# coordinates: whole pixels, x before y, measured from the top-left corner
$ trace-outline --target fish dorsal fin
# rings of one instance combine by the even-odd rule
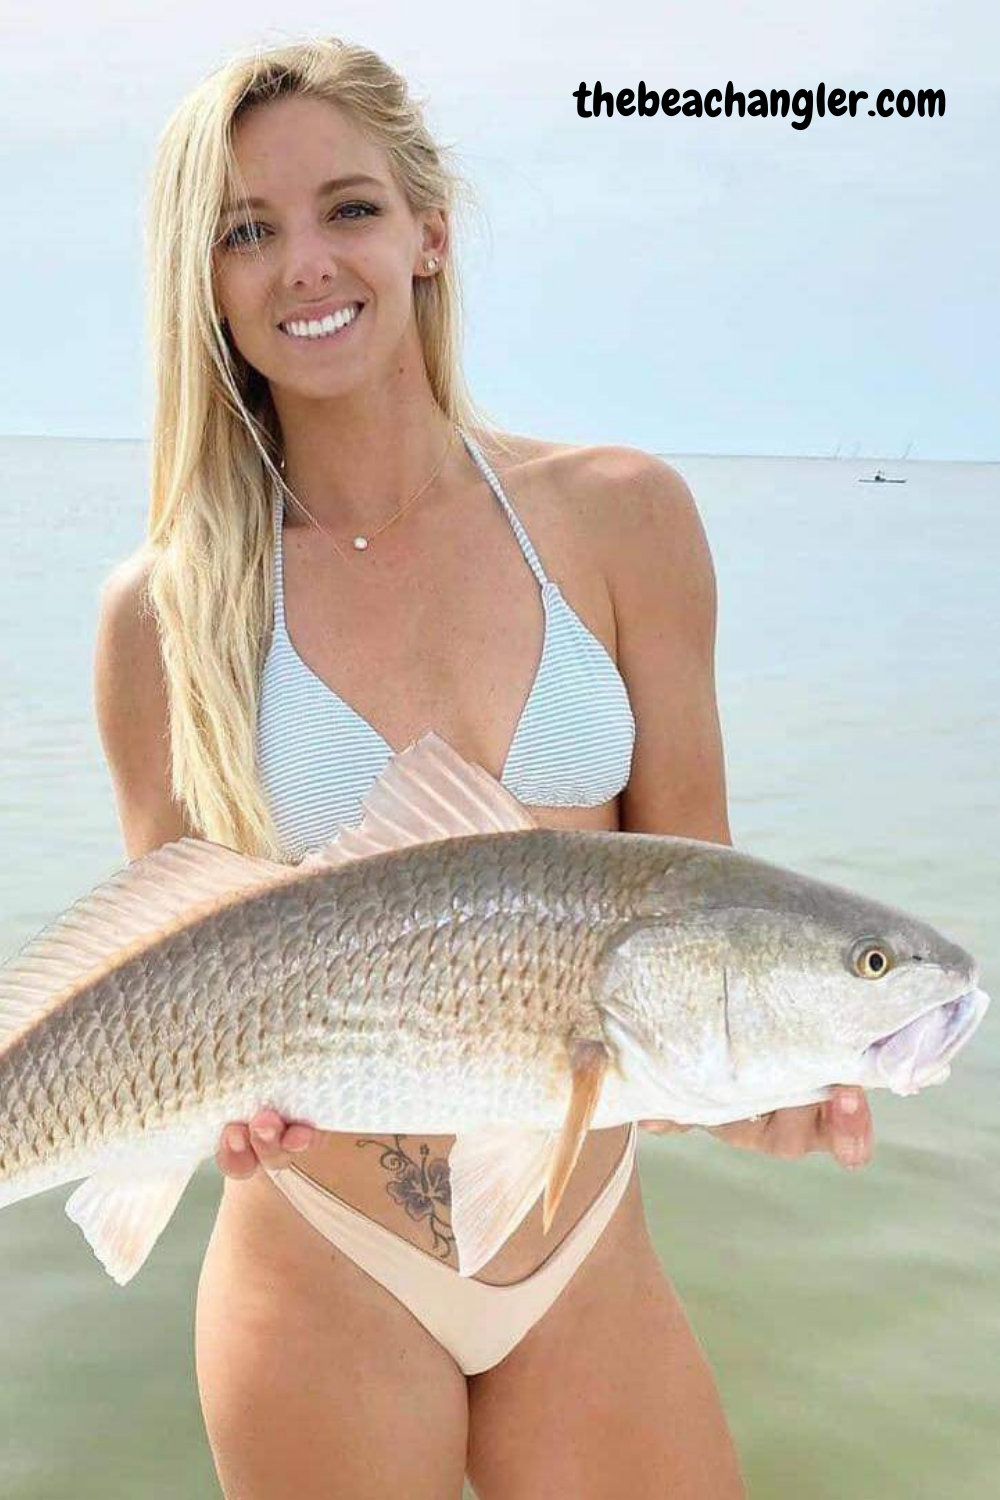
[[[134,859],[81,899],[33,938],[0,969],[0,1052],[80,990],[169,933],[241,898],[249,891],[264,889],[297,877],[297,866],[244,855],[225,846],[187,836]]]
[[[538,826],[517,799],[483,768],[468,762],[433,730],[393,757],[364,800],[361,825],[343,829],[333,841],[316,847],[296,865],[248,855],[193,836],[170,842],[131,862],[69,908],[0,968],[0,1051],[84,987],[169,934],[244,897],[324,868],[414,844],[480,833],[530,829]]]
[[[539,826],[520,802],[481,766],[468,762],[436,731],[429,731],[393,756],[362,802],[362,818],[358,825],[341,829],[333,840],[308,851],[300,862],[300,868],[333,867],[357,859],[417,844],[470,835],[530,829]]]

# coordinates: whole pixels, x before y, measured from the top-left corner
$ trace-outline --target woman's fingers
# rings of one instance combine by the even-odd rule
[[[251,1176],[257,1168],[257,1159],[250,1146],[248,1126],[242,1122],[230,1122],[223,1129],[216,1155],[216,1161],[220,1170],[224,1175],[239,1179]]]
[[[262,1110],[249,1122],[230,1122],[223,1130],[216,1156],[217,1165],[226,1175],[239,1179],[251,1177],[259,1164],[270,1170],[286,1166],[293,1155],[305,1150],[314,1143],[317,1131],[310,1123],[300,1121],[288,1123],[274,1110]]]
[[[709,1133],[737,1148],[771,1153],[773,1138],[770,1133],[775,1111],[758,1116],[750,1117],[716,1126],[707,1127]]]
[[[811,1152],[829,1152],[840,1165],[849,1168],[865,1166],[871,1159],[873,1152],[873,1130],[871,1112],[863,1089],[856,1086],[834,1085],[829,1099],[820,1104],[780,1108],[756,1117],[708,1128],[710,1133],[736,1147],[753,1150],[791,1161]]]
[[[831,1097],[820,1106],[821,1118],[819,1129],[821,1143],[818,1149],[829,1150],[843,1167],[854,1168],[866,1165],[871,1161],[873,1153],[873,1126],[871,1113],[864,1090],[855,1086],[834,1085]]]
[[[250,1122],[250,1140],[251,1146],[261,1164],[270,1171],[287,1166],[294,1152],[300,1151],[312,1144],[315,1131],[307,1122],[297,1122],[293,1125],[287,1124],[275,1110],[262,1110]]]
[[[293,1122],[286,1127],[281,1143],[284,1152],[298,1153],[308,1148],[314,1143],[317,1132],[313,1126],[304,1122]]]
[[[762,1149],[780,1159],[793,1160],[801,1156],[824,1148],[820,1138],[820,1117],[817,1105],[787,1107],[776,1110],[765,1116],[765,1143]]]
[[[873,1131],[871,1113],[864,1091],[858,1087],[834,1085],[830,1099],[818,1105],[791,1107],[776,1110],[761,1118],[763,1129],[755,1148],[782,1159],[790,1160],[814,1152],[828,1152],[844,1168],[855,1168],[867,1165],[873,1155]],[[744,1144],[742,1139],[733,1144]]]

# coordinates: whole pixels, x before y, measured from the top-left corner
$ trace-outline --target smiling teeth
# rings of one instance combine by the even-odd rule
[[[284,331],[294,337],[317,338],[326,336],[337,331],[354,320],[360,310],[360,304],[356,304],[351,307],[329,316],[319,321],[296,321],[281,325]]]

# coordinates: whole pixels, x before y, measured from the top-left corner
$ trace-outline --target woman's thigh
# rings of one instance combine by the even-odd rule
[[[661,1500],[746,1500],[737,1457],[710,1366],[649,1240],[636,1171],[604,1234],[557,1301],[499,1365],[469,1379],[469,1474],[480,1500]]]
[[[452,1358],[390,1294],[304,1222],[290,1230],[286,1215],[296,1213],[271,1184],[253,1182],[252,1191],[262,1212],[252,1218],[223,1204],[205,1256],[199,1285],[196,1322],[197,1377],[208,1438],[226,1500],[382,1500],[393,1494],[416,1500],[460,1500],[467,1444],[467,1383]],[[280,1234],[268,1237],[267,1217],[276,1215]],[[250,1182],[228,1186],[228,1196],[251,1190]]]

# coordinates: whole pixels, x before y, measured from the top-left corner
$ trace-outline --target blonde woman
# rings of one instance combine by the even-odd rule
[[[157,380],[148,543],[103,588],[96,658],[96,710],[130,858],[186,834],[289,860],[358,818],[361,799],[390,757],[429,727],[499,779],[551,828],[646,830],[730,843],[714,679],[715,581],[708,547],[690,491],[669,465],[632,448],[584,448],[495,431],[478,416],[460,375],[459,279],[452,233],[461,184],[397,73],[363,47],[312,39],[229,61],[179,105],[158,143],[149,222],[150,331]],[[208,1434],[224,1493],[239,1500],[458,1500],[467,1472],[481,1500],[735,1500],[745,1492],[711,1369],[649,1239],[634,1161],[635,1127],[592,1131],[547,1239],[537,1206],[476,1278],[459,1278],[448,1216],[448,1137],[358,1139],[265,1113],[227,1127],[217,1153],[226,1185],[202,1272],[197,1309],[197,1373]],[[833,1102],[712,1130],[730,1144],[782,1155],[870,1153],[870,1117],[859,1090],[841,1089]],[[509,279],[532,274],[527,252]]]

